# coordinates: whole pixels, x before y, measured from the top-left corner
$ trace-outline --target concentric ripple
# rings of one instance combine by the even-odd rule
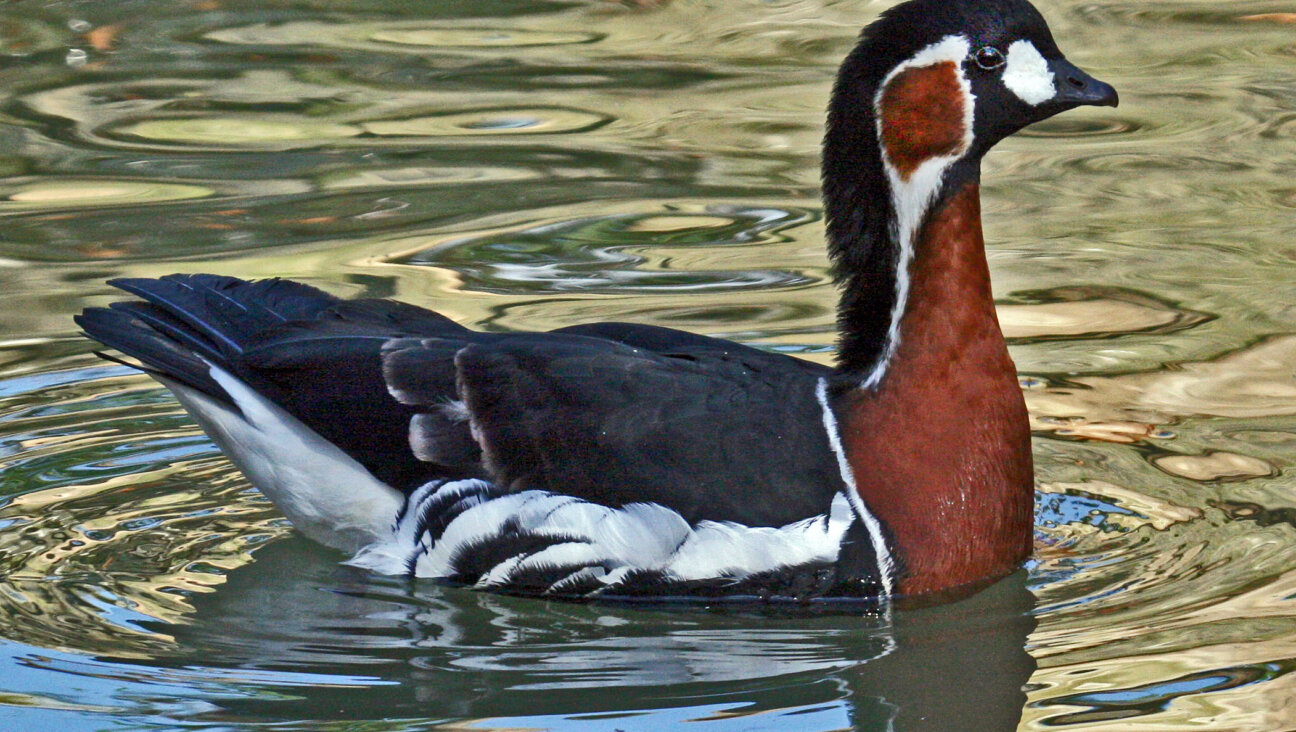
[[[69,108],[77,110],[76,133],[95,144],[144,150],[187,148],[198,150],[281,150],[330,146],[384,146],[410,138],[567,134],[592,132],[615,120],[607,113],[559,105],[503,105],[483,107],[460,99],[449,105],[435,94],[411,92],[392,94],[376,90],[342,92],[333,87],[292,79],[277,71],[250,72],[239,78],[181,78],[80,85],[26,95],[19,113],[67,117]]]
[[[206,33],[205,39],[237,46],[260,45],[300,45],[373,51],[426,52],[440,53],[447,49],[479,49],[496,50],[514,48],[558,46],[593,43],[603,38],[601,34],[588,32],[541,30],[512,27],[454,27],[405,22],[363,24],[343,23],[295,22],[224,28]]]
[[[53,182],[35,180],[8,186],[0,185],[0,211],[121,206],[204,198],[216,194],[214,190],[202,186],[171,183],[118,180],[65,180]]]
[[[386,260],[393,264],[437,267],[455,272],[464,289],[491,292],[568,292],[601,293],[632,291],[655,292],[688,292],[800,286],[817,279],[797,272],[740,268],[745,263],[760,259],[752,250],[780,238],[784,231],[815,221],[815,215],[807,211],[709,205],[689,211],[609,215],[563,221],[550,221],[463,238],[453,238]],[[720,270],[715,264],[733,264]]]
[[[259,496],[245,496],[247,489],[223,460],[213,460],[213,446],[176,412],[175,404],[161,391],[119,367],[89,369],[68,379],[31,378],[22,389],[7,389],[0,418],[4,431],[0,515],[0,571],[6,578],[6,594],[0,606],[8,639],[55,648],[73,647],[83,651],[143,658],[166,646],[166,638],[144,628],[148,621],[180,619],[191,610],[184,597],[195,592],[206,592],[222,582],[222,573],[249,561],[249,549],[283,532],[282,523]]]

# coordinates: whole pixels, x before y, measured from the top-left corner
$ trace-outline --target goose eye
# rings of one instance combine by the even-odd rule
[[[1005,59],[1002,53],[996,48],[992,46],[988,46],[978,49],[973,55],[973,59],[978,66],[985,70],[992,70],[1000,67],[1004,65]]]

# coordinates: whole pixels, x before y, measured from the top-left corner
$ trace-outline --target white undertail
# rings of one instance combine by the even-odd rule
[[[394,519],[404,500],[399,492],[379,480],[332,443],[222,369],[210,365],[210,375],[232,399],[238,409],[223,404],[193,388],[155,374],[241,472],[305,535],[320,543],[349,552],[390,538]]]

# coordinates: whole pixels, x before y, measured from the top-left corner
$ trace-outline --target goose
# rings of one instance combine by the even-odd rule
[[[936,597],[984,585],[1017,569],[1032,551],[1033,475],[1027,412],[994,307],[980,221],[980,160],[997,142],[1031,124],[1081,105],[1117,106],[1117,92],[1065,60],[1040,13],[1027,0],[908,0],[869,24],[839,70],[829,104],[821,167],[828,246],[840,294],[836,363],[832,367],[711,337],[650,325],[602,321],[543,332],[477,332],[417,306],[381,299],[344,300],[299,282],[191,274],[109,281],[137,298],[84,310],[75,320],[87,336],[135,360],[99,353],[144,371],[165,386],[237,468],[307,537],[350,554],[350,563],[376,572],[426,577],[485,590],[559,598],[680,598],[815,601]]]

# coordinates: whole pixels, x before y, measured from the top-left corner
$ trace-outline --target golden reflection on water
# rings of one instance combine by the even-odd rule
[[[1212,360],[1176,364],[1174,370],[1117,375],[1109,377],[1093,376],[1077,377],[1071,380],[1077,387],[1027,391],[1027,400],[1033,415],[1053,417],[1082,416],[1088,420],[1126,418],[1162,423],[1193,417],[1223,417],[1237,419],[1295,415],[1296,411],[1296,375],[1290,365],[1296,362],[1296,336],[1277,336]]]
[[[60,181],[55,183],[37,182],[0,192],[8,203],[0,203],[0,210],[26,207],[35,208],[48,208],[114,205],[124,205],[198,198],[213,195],[213,191],[202,187],[173,184],[135,184],[119,181]]]
[[[16,496],[0,510],[0,521],[13,521],[0,536],[5,599],[0,605],[7,637],[54,649],[144,659],[172,650],[170,635],[146,630],[104,609],[115,605],[139,618],[182,625],[193,609],[186,596],[212,591],[224,582],[224,574],[252,560],[251,548],[287,530],[263,500],[246,501],[246,486],[226,465],[207,460],[178,462],[163,468],[124,475],[96,483],[76,484]]]

